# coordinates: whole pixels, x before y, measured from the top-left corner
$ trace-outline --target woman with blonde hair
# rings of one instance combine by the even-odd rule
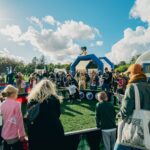
[[[86,78],[84,73],[81,73],[79,79],[79,87],[80,91],[81,89],[85,90],[86,88]]]
[[[59,118],[61,114],[60,107],[60,97],[57,95],[55,86],[51,81],[47,80],[41,80],[31,91],[31,92],[28,97],[29,104],[28,105],[28,110],[30,109],[37,104],[39,104],[39,112],[37,116],[34,121],[33,123],[29,122],[28,125],[29,149],[30,150],[44,150],[48,149],[57,150],[63,149],[63,145],[64,133],[63,127]]]
[[[1,133],[3,140],[4,138],[4,150],[23,150],[23,145],[22,143],[25,137],[24,125],[23,120],[21,109],[21,104],[16,101],[18,94],[18,89],[17,89],[11,85],[9,85],[2,91],[2,95],[5,99],[3,103],[1,105],[0,109],[3,120],[2,135]]]

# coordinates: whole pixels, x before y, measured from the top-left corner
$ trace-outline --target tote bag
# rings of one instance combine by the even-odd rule
[[[136,84],[133,84],[135,92],[135,109],[132,116],[129,117],[121,122],[120,123],[118,127],[118,142],[124,145],[125,145],[137,148],[146,150],[150,150],[150,111],[146,110],[142,110],[141,108],[140,101],[140,97],[138,88]]]

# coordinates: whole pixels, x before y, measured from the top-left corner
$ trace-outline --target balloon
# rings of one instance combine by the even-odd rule
[[[92,100],[94,97],[93,93],[92,92],[88,92],[86,93],[86,97],[88,100]]]
[[[84,92],[80,91],[79,96],[80,94],[80,99],[86,98],[85,97],[85,96]]]

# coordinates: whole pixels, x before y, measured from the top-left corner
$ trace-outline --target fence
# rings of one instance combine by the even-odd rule
[[[101,137],[101,133],[100,129],[94,128],[90,128],[92,129],[88,129],[77,131],[65,133],[65,150],[100,150]]]

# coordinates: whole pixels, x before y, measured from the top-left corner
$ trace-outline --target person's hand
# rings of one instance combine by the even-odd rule
[[[22,143],[25,139],[25,136],[23,136],[19,138]]]

